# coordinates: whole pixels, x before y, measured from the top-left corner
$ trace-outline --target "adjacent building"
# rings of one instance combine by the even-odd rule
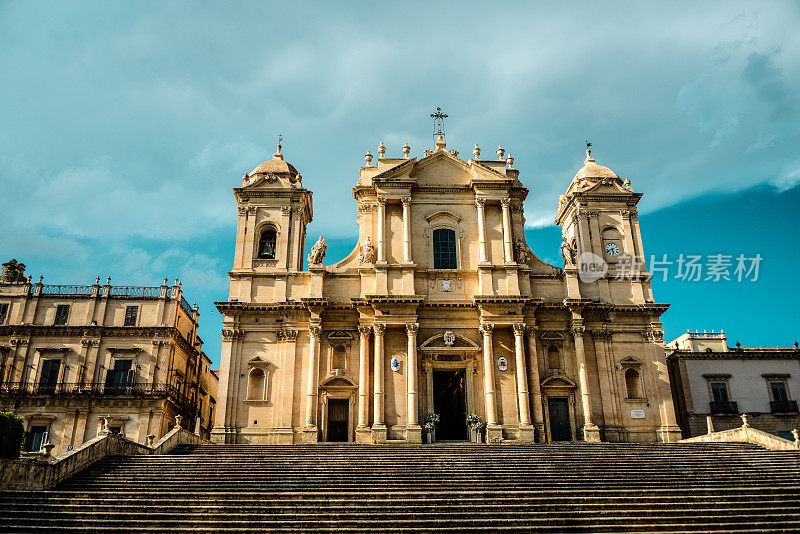
[[[110,430],[145,444],[149,434],[159,438],[173,426],[177,415],[183,416],[183,426],[208,436],[216,407],[217,375],[211,369],[211,361],[202,351],[202,341],[197,334],[199,312],[185,300],[179,281],[154,287],[112,286],[109,278],[102,286],[98,277],[93,285],[48,285],[25,276],[25,266],[14,259],[4,264],[0,282],[0,410],[12,412],[24,418],[26,434],[24,450],[35,452],[46,442],[54,444],[53,454],[59,454],[96,436],[101,428],[103,418],[108,417]]]
[[[644,253],[636,206],[642,195],[612,170],[596,163],[590,152],[557,202],[556,222],[562,229],[562,266],[542,262],[526,241],[523,203],[530,191],[502,146],[487,159],[476,144],[472,158],[462,159],[441,136],[418,158],[406,143],[400,157],[390,158],[381,142],[375,166],[369,151],[355,181],[357,244],[346,258],[324,266],[326,246],[321,236],[305,259],[306,228],[313,218],[312,196],[295,167],[285,161],[280,145],[272,158],[248,173],[234,193],[239,210],[229,298],[216,304],[224,318],[219,403],[212,439],[227,443],[290,443],[323,441],[420,442],[425,418],[435,412],[442,418],[436,435],[441,439],[467,439],[465,415],[475,413],[487,426],[487,441],[674,441],[680,437],[670,392],[660,316],[669,306],[654,301],[647,272],[640,266]]]
[[[750,426],[793,440],[791,430],[800,427],[800,417],[796,395],[800,395],[800,349],[796,345],[792,348],[744,348],[739,343],[729,348],[725,332],[696,332],[686,333],[669,343],[667,359],[678,419],[685,438],[707,433],[709,416],[714,430],[724,430],[742,425],[739,414],[747,414]]]

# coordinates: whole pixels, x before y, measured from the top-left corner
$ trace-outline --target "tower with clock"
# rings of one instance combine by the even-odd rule
[[[613,304],[640,305],[654,302],[645,263],[643,246],[639,226],[636,206],[643,194],[632,191],[630,180],[621,178],[612,170],[596,163],[588,147],[583,167],[576,173],[565,194],[561,195],[555,223],[562,227],[563,244],[561,249],[569,252],[570,257],[565,259],[565,275],[569,299],[601,301]],[[606,273],[599,277],[593,274],[599,272]]]

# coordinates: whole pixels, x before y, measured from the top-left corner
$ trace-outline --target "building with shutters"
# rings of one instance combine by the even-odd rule
[[[709,422],[716,432],[741,426],[741,414],[748,414],[748,425],[793,441],[792,431],[800,427],[800,416],[797,399],[800,394],[800,349],[797,344],[791,348],[743,347],[738,343],[729,347],[725,332],[689,331],[669,343],[667,359],[678,420],[685,438],[706,434]]]
[[[463,159],[441,136],[417,158],[406,143],[399,157],[387,157],[383,142],[375,165],[369,151],[355,181],[357,243],[346,258],[327,261],[325,240],[320,237],[304,259],[306,229],[313,216],[312,197],[296,168],[285,161],[280,145],[272,158],[245,175],[233,192],[239,208],[229,299],[215,304],[223,316],[219,407],[211,439],[227,443],[291,443],[324,441],[421,442],[423,424],[428,414],[439,413],[438,439],[467,439],[466,414],[476,414],[486,425],[487,441],[674,441],[680,437],[669,386],[660,316],[669,306],[655,303],[646,270],[626,273],[633,260],[645,257],[636,206],[642,196],[612,170],[596,163],[590,152],[571,181],[565,176],[565,194],[553,200],[556,223],[563,229],[562,265],[548,265],[535,254],[536,243],[526,243],[523,202],[529,194],[526,181],[502,148],[485,160],[476,144],[472,158]],[[595,273],[593,261],[606,270]]]
[[[199,312],[184,297],[180,283],[150,287],[111,285],[109,278],[102,286],[98,277],[93,285],[48,285],[25,276],[23,264],[13,260],[4,264],[0,284],[0,411],[12,412],[24,418],[26,435],[22,450],[35,453],[47,442],[54,445],[53,454],[60,454],[97,436],[105,418],[111,431],[145,444],[149,436],[158,439],[174,426],[177,414],[183,417],[182,425],[208,437],[216,408],[217,375],[211,368],[211,361],[202,351],[202,341],[197,334]]]

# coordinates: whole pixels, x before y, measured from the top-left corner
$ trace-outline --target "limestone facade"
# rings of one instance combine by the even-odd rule
[[[216,404],[217,375],[211,369],[211,361],[202,351],[202,341],[197,335],[199,312],[186,301],[179,282],[152,287],[112,286],[109,279],[103,286],[97,279],[93,285],[49,285],[24,277],[25,266],[13,260],[5,264],[0,282],[0,411],[10,411],[24,418],[27,436],[22,450],[36,452],[46,441],[54,445],[52,454],[57,455],[98,435],[106,418],[109,430],[145,444],[150,434],[157,440],[175,425],[175,417],[181,415],[184,427],[208,437]]]
[[[741,426],[740,414],[747,414],[749,423],[752,427],[792,440],[792,429],[800,428],[797,397],[800,393],[800,348],[752,348],[739,346],[729,347],[725,332],[688,332],[669,343],[667,358],[677,415],[684,437],[692,437],[708,433],[708,419],[716,432]]]
[[[324,266],[325,242],[320,237],[303,264],[307,226],[313,217],[312,196],[296,169],[285,161],[279,145],[274,157],[247,174],[234,192],[238,207],[238,225],[228,301],[215,303],[223,318],[219,405],[212,440],[229,443],[290,443],[338,440],[364,442],[421,441],[426,416],[437,411],[445,424],[457,427],[470,412],[486,423],[486,438],[491,444],[503,440],[672,441],[679,438],[667,373],[660,316],[669,306],[654,303],[646,271],[618,281],[612,275],[621,256],[644,258],[636,207],[641,195],[611,170],[597,164],[590,154],[558,202],[556,223],[562,227],[564,267],[549,265],[538,258],[525,239],[524,201],[529,194],[511,157],[498,147],[495,157],[482,160],[478,146],[466,161],[441,138],[419,158],[411,157],[408,145],[402,147],[403,157],[388,158],[382,143],[375,166],[368,151],[353,189],[359,238],[349,256]],[[583,282],[578,272],[583,252],[591,252],[610,262],[609,277]],[[464,405],[439,405],[452,398]],[[456,392],[445,398],[443,388]]]

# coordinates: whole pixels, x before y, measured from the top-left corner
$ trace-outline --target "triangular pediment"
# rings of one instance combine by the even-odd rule
[[[440,150],[420,161],[415,165],[409,176],[420,186],[465,186],[469,184],[473,177],[468,164],[456,156],[444,150]]]

